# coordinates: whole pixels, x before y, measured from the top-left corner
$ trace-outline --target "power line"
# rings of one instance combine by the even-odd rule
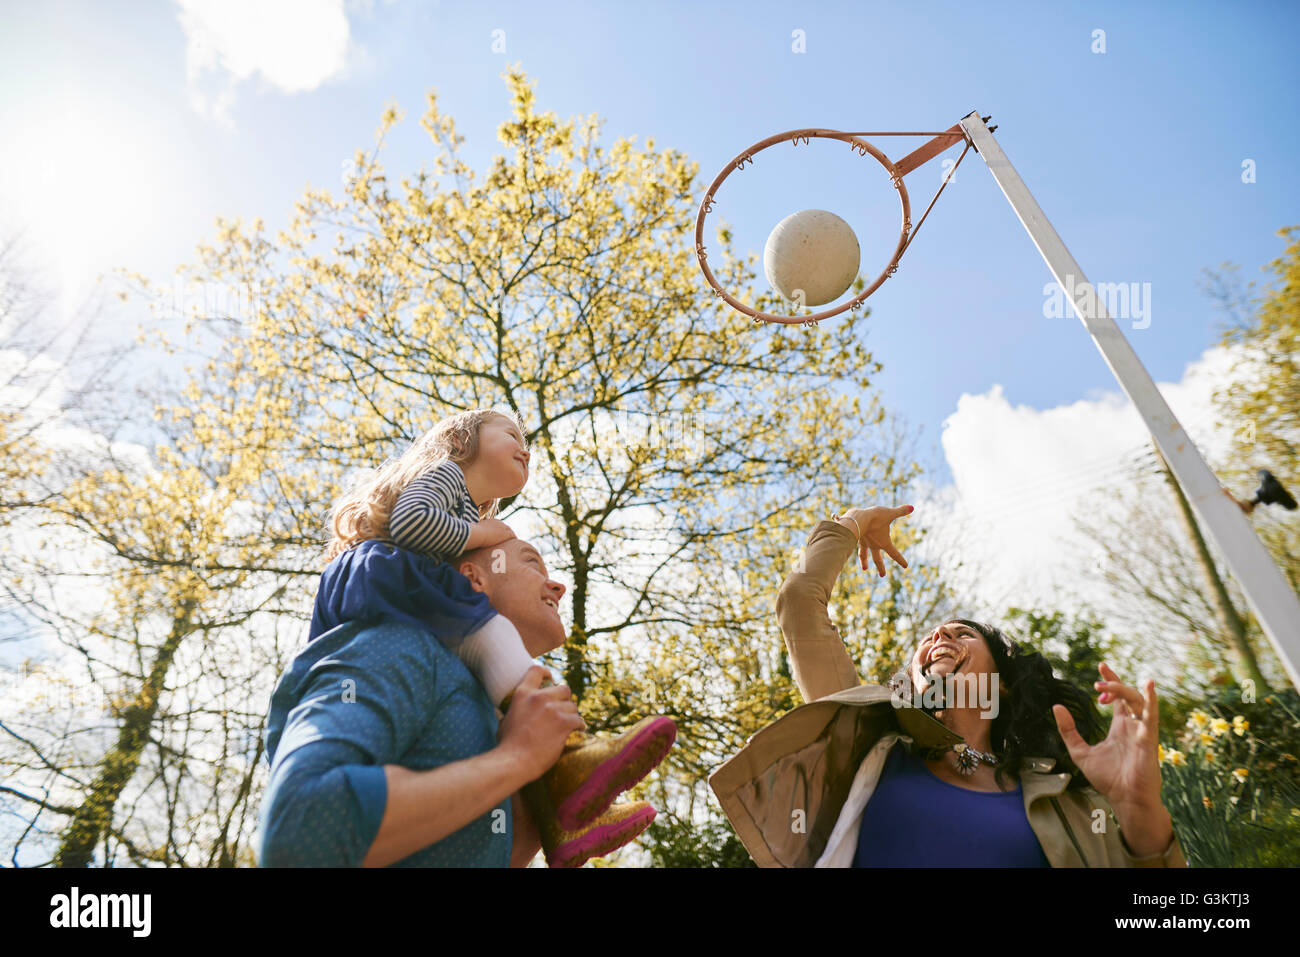
[[[1138,445],[1128,447],[1116,455],[1110,455],[1081,467],[1071,467],[1004,490],[1004,494],[987,507],[972,512],[972,517],[982,519],[1000,519],[1017,511],[1041,507],[1076,498],[1083,492],[1122,480],[1137,481],[1145,474],[1157,474],[1161,469],[1152,440],[1148,440]],[[1202,418],[1192,426],[1198,430],[1208,419]]]
[[[1037,507],[1077,497],[1080,493],[1096,488],[1102,488],[1120,479],[1133,480],[1154,465],[1154,459],[1148,464],[1144,455],[1132,456],[1132,462],[1112,461],[1101,468],[1082,473],[1078,470],[1070,469],[1028,486],[1022,486],[1023,491],[1009,490],[978,510],[975,514],[1000,516],[1013,511]]]

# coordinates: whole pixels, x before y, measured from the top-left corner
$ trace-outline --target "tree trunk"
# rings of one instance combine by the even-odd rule
[[[86,867],[92,863],[94,849],[108,828],[116,802],[138,767],[158,705],[158,699],[175,653],[181,642],[192,630],[191,618],[196,604],[191,600],[182,604],[166,640],[158,650],[149,673],[134,702],[122,711],[122,722],[116,743],[101,760],[94,783],[63,834],[54,862],[56,867]]]
[[[575,700],[580,702],[587,683],[586,642],[586,611],[588,584],[585,567],[576,567],[574,571],[574,586],[572,598],[572,608],[573,622],[565,649],[566,664],[565,669],[565,680]]]

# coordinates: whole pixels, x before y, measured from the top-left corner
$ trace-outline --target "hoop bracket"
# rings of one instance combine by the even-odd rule
[[[939,135],[901,159],[895,165],[898,176],[904,176],[956,144],[967,141],[960,124],[955,124],[948,132]]]

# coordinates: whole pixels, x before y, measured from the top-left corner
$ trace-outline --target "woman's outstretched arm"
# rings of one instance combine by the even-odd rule
[[[854,509],[838,521],[822,521],[815,527],[795,568],[783,584],[776,603],[777,617],[790,655],[794,679],[806,702],[861,684],[861,680],[837,630],[831,622],[827,610],[830,593],[848,557],[871,540],[882,521],[887,542],[889,521],[910,511],[909,507],[897,508]],[[859,541],[857,529],[862,529],[863,541]]]
[[[847,558],[857,549],[857,539],[852,530],[837,522],[821,521],[814,529],[794,569],[782,585],[776,603],[776,613],[790,657],[794,679],[805,701],[810,702],[861,683],[860,678],[837,630],[829,619],[827,604],[831,590]]]

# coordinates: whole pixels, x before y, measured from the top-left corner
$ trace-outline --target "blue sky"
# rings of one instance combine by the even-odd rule
[[[500,148],[494,133],[511,109],[501,72],[515,61],[535,80],[540,110],[603,116],[607,146],[623,135],[682,151],[699,163],[699,191],[739,150],[772,133],[809,125],[854,130],[943,130],[974,109],[993,115],[999,141],[1091,281],[1135,283],[1150,291],[1148,327],[1120,325],[1157,382],[1176,385],[1215,342],[1218,314],[1197,285],[1202,268],[1234,260],[1249,278],[1283,250],[1275,231],[1300,220],[1300,178],[1296,177],[1300,7],[1293,3],[819,3],[725,2],[581,3],[321,2],[314,4],[64,1],[0,8],[0,129],[0,229],[24,228],[37,257],[67,296],[88,275],[122,265],[164,281],[212,235],[215,216],[260,218],[280,229],[307,183],[338,189],[343,161],[370,144],[384,106],[396,100],[408,116],[390,138],[382,160],[399,177],[430,161],[429,143],[417,122],[430,89],[467,139],[464,156],[479,171]],[[885,371],[877,379],[887,404],[944,451],[931,461],[939,484],[971,478],[983,448],[1024,449],[1046,422],[1063,443],[1051,471],[1025,480],[1037,486],[1119,454],[1096,436],[1083,460],[1071,459],[1072,429],[1116,404],[1117,384],[1077,319],[1043,316],[1046,267],[977,154],[969,154],[894,277],[874,296],[866,335]],[[863,273],[873,277],[898,231],[892,193],[877,168],[837,144],[816,141],[806,154],[775,156],[727,181],[714,216],[732,224],[741,248],[758,254],[772,225],[799,208],[828,208],[851,221],[863,246]],[[915,209],[924,209],[942,173],[936,162],[907,178]],[[108,311],[102,320],[106,331],[127,331],[145,318],[137,311]],[[985,468],[985,481],[1028,468],[1009,454]],[[876,141],[895,159],[921,141]],[[1255,182],[1241,181],[1245,161],[1254,161]]]

